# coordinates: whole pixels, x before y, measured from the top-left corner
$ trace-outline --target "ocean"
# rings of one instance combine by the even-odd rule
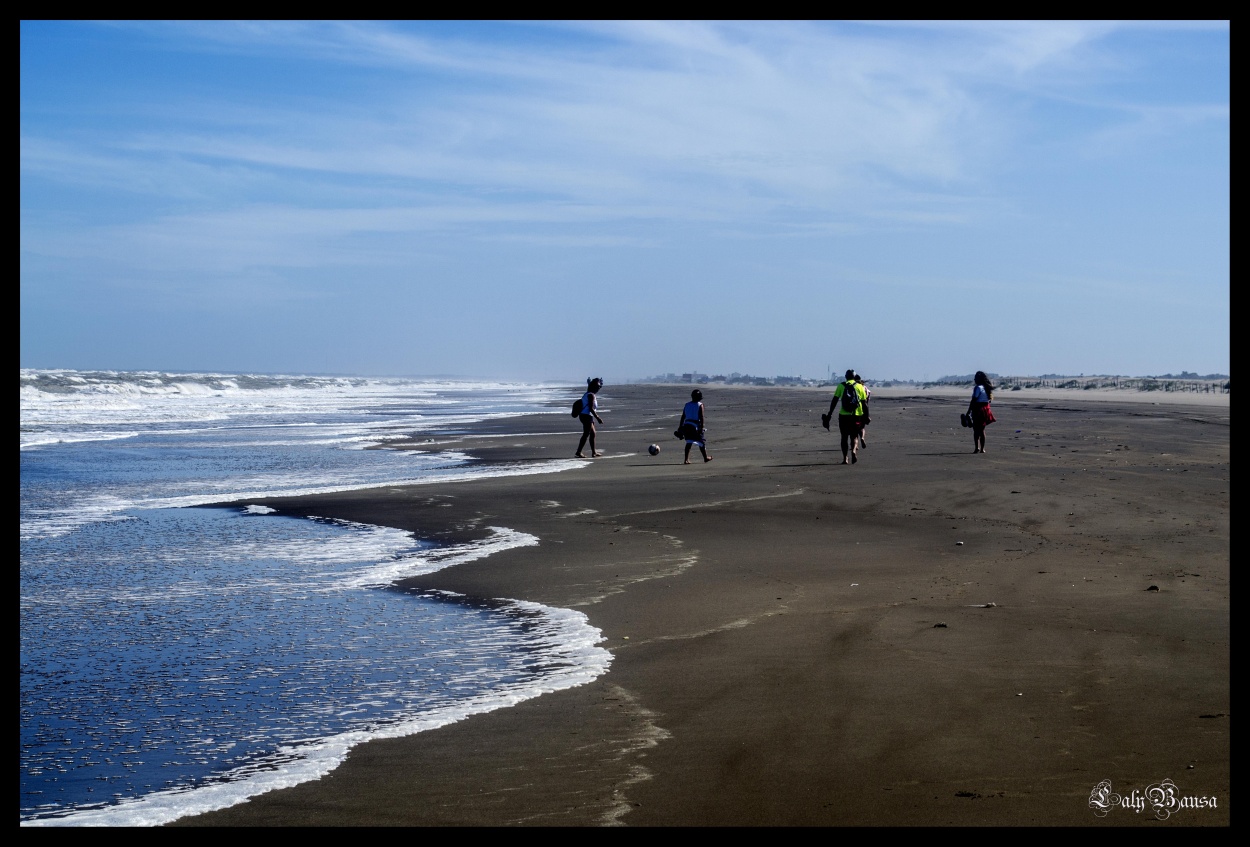
[[[156,825],[326,775],[363,740],[412,734],[593,680],[607,670],[611,655],[598,645],[603,636],[578,612],[511,600],[400,590],[395,582],[519,546],[541,544],[540,539],[499,525],[477,543],[437,548],[400,530],[317,518],[282,517],[248,499],[393,485],[425,485],[510,474],[557,473],[584,465],[576,459],[490,465],[454,451],[386,449],[386,445],[426,433],[448,432],[487,418],[567,413],[568,388],[537,384],[295,376],[20,370],[20,825]]]

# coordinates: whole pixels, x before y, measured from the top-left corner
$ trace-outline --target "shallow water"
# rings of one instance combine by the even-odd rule
[[[577,465],[476,467],[462,455],[354,449],[443,423],[544,409],[552,390],[531,386],[335,385],[332,399],[321,388],[261,381],[262,388],[230,388],[217,398],[201,393],[128,393],[139,380],[124,374],[101,377],[98,398],[76,396],[72,379],[41,395],[23,389],[21,495],[20,817],[23,823],[157,824],[329,772],[355,743],[383,734],[406,734],[592,679],[607,667],[597,632],[577,613],[506,601],[398,591],[394,580],[539,540],[498,526],[485,541],[455,549],[433,549],[394,529],[266,514],[266,509],[196,507],[217,500],[486,474],[552,472]]]

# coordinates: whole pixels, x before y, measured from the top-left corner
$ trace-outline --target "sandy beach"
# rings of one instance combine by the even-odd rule
[[[262,501],[277,510],[401,528],[435,542],[480,538],[496,525],[536,535],[540,542],[416,579],[406,587],[530,601],[584,612],[614,656],[610,671],[595,681],[411,737],[363,744],[329,776],[173,825],[500,826],[1227,826],[1230,821],[1230,410],[1228,395],[1181,397],[1073,391],[999,393],[984,455],[973,455],[971,433],[958,425],[967,392],[877,391],[859,463],[842,467],[837,435],[819,427],[829,389],[704,387],[711,461],[682,465],[682,444],[671,435],[690,386],[608,386],[601,395],[600,459],[569,472]],[[435,441],[491,463],[569,458],[581,428],[565,413],[494,421]],[[1169,779],[1185,802],[1162,820],[1151,807],[1090,807],[1099,782],[1127,799]]]

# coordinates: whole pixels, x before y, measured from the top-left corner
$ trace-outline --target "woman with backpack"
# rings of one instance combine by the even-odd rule
[[[974,438],[974,453],[985,453],[985,428],[996,420],[990,407],[994,387],[985,372],[977,371],[974,377],[974,387],[968,411],[971,418]]]
[[[580,458],[586,458],[583,452],[585,445],[589,442],[593,458],[603,455],[595,449],[595,422],[603,423],[597,412],[597,393],[603,386],[602,379],[595,377],[587,380],[587,390],[581,401],[581,409],[578,416],[583,427],[583,431],[575,457]]]
[[[822,416],[822,424],[828,429],[836,408],[838,415],[838,420],[843,458],[842,464],[856,464],[863,417],[865,413],[864,404],[867,398],[865,387],[855,379],[855,370],[849,368],[845,374],[845,381],[836,387],[828,414]]]

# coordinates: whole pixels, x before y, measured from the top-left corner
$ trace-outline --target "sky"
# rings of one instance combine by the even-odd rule
[[[1230,373],[1230,27],[1228,22],[158,22],[23,21],[20,25],[20,367],[46,368],[481,377],[526,380],[636,379],[670,372],[823,378],[852,367],[869,380],[934,378],[983,370],[997,375]]]

